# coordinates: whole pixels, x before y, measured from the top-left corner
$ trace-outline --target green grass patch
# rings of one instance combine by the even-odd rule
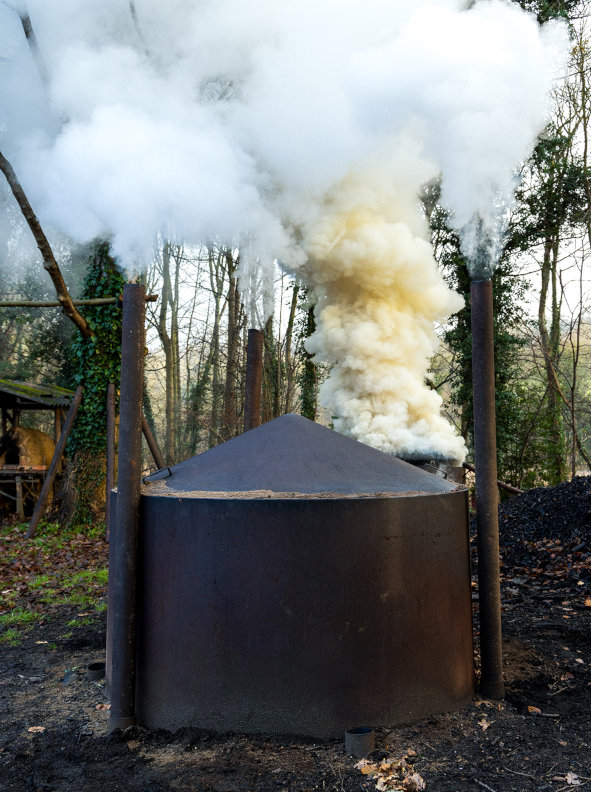
[[[19,646],[21,642],[21,635],[19,631],[13,628],[11,628],[4,631],[0,636],[0,643],[8,644],[13,647]]]
[[[68,621],[67,624],[68,627],[77,628],[86,625],[92,624],[94,620],[90,617],[86,616],[88,617],[75,618]]]
[[[89,611],[94,619],[105,610],[106,589],[108,580],[107,564],[107,546],[104,540],[104,523],[91,526],[63,526],[56,522],[45,522],[40,523],[36,537],[30,540],[26,538],[27,524],[0,526],[0,576],[3,582],[1,588],[8,593],[2,596],[4,615],[0,617],[0,629],[26,627],[41,619],[70,618],[75,615],[67,610]],[[30,608],[30,594],[35,596],[35,609]]]
[[[29,583],[29,587],[33,589],[40,588],[51,582],[50,576],[46,574],[42,574],[35,577]]]
[[[27,625],[37,621],[41,618],[36,612],[29,610],[20,608],[16,608],[8,612],[0,615],[0,627],[3,627],[19,625]]]
[[[43,598],[43,601],[49,604],[74,606],[87,608],[94,605],[96,598],[91,595],[78,592],[74,592],[64,595],[63,593],[58,596]]]
[[[88,585],[89,584],[93,584],[103,586],[107,585],[108,579],[108,571],[106,567],[93,569],[84,570],[73,575],[70,579],[71,586],[81,583]]]

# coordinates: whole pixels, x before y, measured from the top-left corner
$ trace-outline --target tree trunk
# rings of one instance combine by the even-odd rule
[[[294,391],[295,369],[292,352],[294,325],[298,299],[300,288],[298,284],[294,283],[289,315],[285,339],[285,365],[286,379],[284,409],[284,413],[289,413],[293,411],[293,397]]]
[[[221,304],[225,274],[222,264],[222,252],[210,249],[209,253],[210,275],[210,282],[214,300],[214,322],[211,340],[211,370],[212,374],[211,391],[211,406],[209,436],[209,448],[218,444],[220,440],[220,425],[223,391],[221,380],[220,343],[220,328],[222,308]]]
[[[549,463],[548,467],[551,477],[551,484],[558,484],[567,477],[565,441],[561,405],[561,391],[556,369],[558,352],[559,326],[559,305],[556,293],[556,272],[558,253],[557,239],[548,236],[545,242],[541,276],[541,284],[538,309],[538,326],[547,384],[547,409],[546,414],[549,438],[548,451]],[[551,331],[548,331],[546,313],[549,287],[552,283],[552,299]]]
[[[264,347],[263,370],[262,399],[262,422],[265,423],[279,416],[280,412],[280,397],[278,379],[278,361],[276,348],[273,331],[273,317],[271,316],[266,322],[264,330]]]
[[[236,436],[240,432],[239,421],[239,374],[238,370],[241,334],[242,316],[243,312],[238,283],[235,274],[238,262],[233,259],[232,252],[228,250],[226,256],[229,283],[227,295],[228,316],[227,323],[227,355],[223,407],[222,438],[226,440]]]

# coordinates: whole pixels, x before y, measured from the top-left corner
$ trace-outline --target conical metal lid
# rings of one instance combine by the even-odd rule
[[[453,491],[456,485],[412,465],[324,427],[296,414],[288,414],[275,419],[177,465],[164,472],[159,472],[145,478],[145,483],[159,481],[170,492],[241,492],[268,490],[277,493],[300,493],[316,495],[327,493],[347,495],[408,492],[441,493]]]

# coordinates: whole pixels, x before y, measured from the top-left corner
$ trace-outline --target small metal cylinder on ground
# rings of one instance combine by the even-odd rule
[[[358,758],[364,758],[375,749],[375,733],[370,727],[355,727],[345,731],[345,749],[348,754]]]
[[[244,423],[244,431],[248,431],[260,425],[261,421],[261,402],[263,363],[264,333],[256,329],[249,329],[248,333],[245,390]]]
[[[493,325],[493,299],[492,282],[488,280],[471,282],[471,309],[474,423],[474,442],[476,477],[476,495],[481,668],[480,692],[483,696],[494,699],[504,698],[501,617],[499,545],[495,397],[495,379]]]
[[[109,569],[110,584],[108,606],[111,611],[110,632],[107,642],[109,657],[111,704],[109,730],[135,725],[136,643],[136,571],[142,465],[142,409],[143,369],[145,342],[145,288],[142,284],[125,284],[123,295],[123,315],[121,361],[120,418],[118,462],[118,493],[114,529],[110,540]]]

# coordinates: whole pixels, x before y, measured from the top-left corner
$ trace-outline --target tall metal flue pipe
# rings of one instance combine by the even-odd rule
[[[110,686],[111,702],[109,730],[123,729],[136,723],[135,702],[136,670],[136,566],[142,467],[142,406],[145,339],[145,286],[135,283],[124,285],[121,360],[120,417],[119,435],[117,501],[114,530],[110,543],[109,562],[109,575],[110,579],[108,608],[112,610],[110,619],[111,635],[107,645],[110,650]]]
[[[261,421],[261,397],[263,362],[264,333],[257,329],[248,329],[245,389],[244,424],[244,431],[248,431],[260,425]]]
[[[474,439],[476,478],[476,497],[481,665],[480,693],[487,698],[500,699],[504,697],[501,619],[497,472],[495,394],[495,371],[493,329],[493,297],[492,280],[472,280],[471,287],[472,365],[473,371]]]

